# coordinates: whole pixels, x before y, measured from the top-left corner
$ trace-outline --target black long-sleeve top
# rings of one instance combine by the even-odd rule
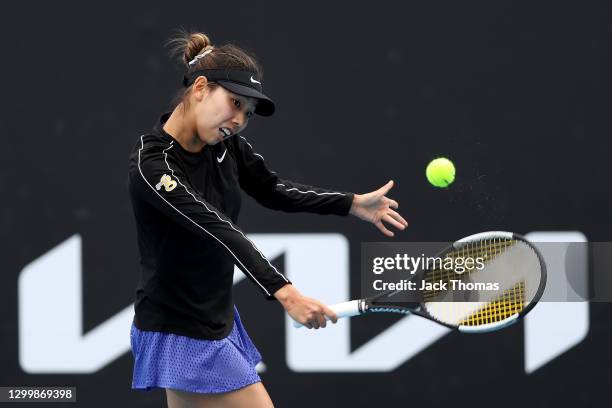
[[[249,142],[239,134],[213,146],[206,146],[198,153],[187,152],[172,136],[163,130],[163,125],[170,114],[164,114],[151,132],[143,135],[136,142],[129,160],[129,191],[135,216],[140,255],[141,277],[136,292],[134,324],[141,330],[168,332],[195,338],[218,339],[226,337],[233,326],[233,306],[232,293],[234,265],[238,266],[253,283],[269,298],[279,289],[289,282],[263,255],[236,224],[241,206],[241,189],[265,207],[288,212],[302,211],[323,214],[348,215],[354,194],[326,190],[281,179],[267,167],[262,156],[255,152]]]

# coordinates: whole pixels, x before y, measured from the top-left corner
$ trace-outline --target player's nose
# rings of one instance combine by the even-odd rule
[[[233,120],[233,123],[237,129],[234,130],[238,132],[238,129],[242,129],[248,123],[248,119],[246,115],[246,113],[241,111],[236,114]]]

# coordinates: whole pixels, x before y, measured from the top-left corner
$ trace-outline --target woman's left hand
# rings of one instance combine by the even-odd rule
[[[394,233],[385,227],[383,221],[391,225],[400,230],[404,230],[408,225],[407,221],[397,212],[393,209],[397,209],[399,205],[397,201],[386,197],[385,195],[394,185],[393,179],[377,190],[366,194],[355,194],[352,205],[349,213],[359,218],[372,223],[382,232],[387,236],[393,237]]]

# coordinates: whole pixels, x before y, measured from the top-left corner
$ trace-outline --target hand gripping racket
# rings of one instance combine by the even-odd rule
[[[438,254],[437,258],[481,258],[480,268],[462,269],[461,273],[453,268],[442,268],[440,264],[429,265],[419,270],[411,276],[410,281],[416,282],[416,286],[421,287],[423,281],[427,283],[447,282],[459,280],[465,283],[477,281],[482,288],[465,291],[465,285],[459,290],[450,289],[452,285],[446,285],[447,290],[425,289],[415,294],[409,303],[399,297],[401,291],[388,291],[369,298],[359,299],[333,305],[329,307],[341,318],[373,313],[414,314],[459,331],[469,333],[479,333],[497,330],[511,325],[527,314],[541,298],[546,284],[546,268],[542,257],[538,250],[522,236],[510,232],[493,231],[480,233],[458,240]],[[485,283],[497,283],[498,289],[492,291]],[[294,322],[294,327],[302,327],[300,323]]]

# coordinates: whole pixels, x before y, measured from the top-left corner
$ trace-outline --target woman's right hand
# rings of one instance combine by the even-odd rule
[[[337,322],[337,316],[328,306],[314,299],[304,296],[291,284],[287,284],[275,292],[274,296],[282,305],[291,318],[308,328],[318,329],[322,327],[325,327],[328,319],[335,323]]]

